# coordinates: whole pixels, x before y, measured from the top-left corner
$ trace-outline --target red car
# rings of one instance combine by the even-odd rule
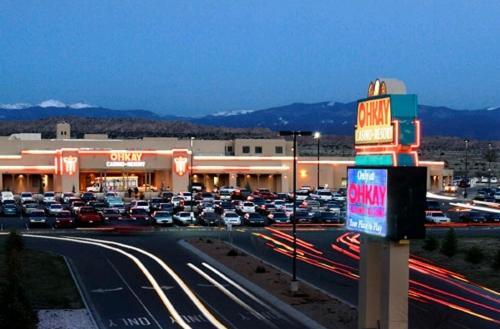
[[[76,220],[77,224],[99,224],[103,223],[103,219],[101,215],[92,207],[88,206],[84,206],[82,207],[81,207],[78,213]]]
[[[74,225],[74,221],[70,211],[64,210],[56,214],[55,217],[54,228],[72,228]]]
[[[276,195],[266,188],[259,188],[258,190],[254,192],[255,196],[257,196],[264,199],[268,199],[272,200],[276,198]]]
[[[145,224],[149,223],[151,219],[149,212],[142,208],[132,208],[130,209],[130,213],[129,215],[131,220],[139,221],[143,222]]]

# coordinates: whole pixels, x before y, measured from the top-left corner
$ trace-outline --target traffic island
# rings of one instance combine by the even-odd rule
[[[261,290],[275,297],[282,303],[293,308],[294,313],[306,315],[308,319],[313,319],[318,324],[326,328],[353,329],[357,327],[357,313],[354,308],[301,281],[298,290],[295,294],[290,291],[291,276],[275,267],[238,249],[234,248],[225,242],[209,238],[194,238],[186,240],[187,243],[181,243],[189,249],[208,261],[213,260],[260,288],[253,291],[257,296]],[[273,303],[268,296],[259,296],[277,308],[277,303]],[[231,276],[230,272],[224,274]],[[251,286],[246,288],[251,290]]]

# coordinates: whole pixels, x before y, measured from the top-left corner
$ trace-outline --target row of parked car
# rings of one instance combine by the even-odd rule
[[[496,213],[476,211],[477,210],[467,210],[461,209],[458,211],[450,211],[446,212],[441,205],[440,201],[432,200],[427,200],[426,220],[428,223],[439,224],[449,223],[453,221],[461,223],[479,223],[494,222],[492,223],[500,222],[500,214]],[[455,216],[450,216],[451,213],[455,213]],[[450,217],[454,217],[453,219]]]
[[[177,193],[161,191],[158,196],[148,200],[134,199],[127,203],[115,192],[100,194],[85,192],[79,195],[68,192],[57,194],[53,192],[46,192],[38,197],[29,192],[23,192],[16,196],[8,191],[1,192],[2,210],[3,215],[10,216],[20,215],[27,220],[29,225],[46,224],[53,218],[54,227],[68,227],[78,225],[100,224],[112,221],[130,220],[146,224],[173,224],[186,225],[190,224],[211,225],[266,225],[274,223],[290,223],[293,219],[293,194],[273,193],[267,189],[261,189],[254,191],[227,187],[221,189],[216,193],[198,191]],[[318,191],[304,188],[297,191],[296,212],[296,221],[302,223],[316,222],[327,223],[342,223],[345,212],[345,190],[333,192],[326,189]]]

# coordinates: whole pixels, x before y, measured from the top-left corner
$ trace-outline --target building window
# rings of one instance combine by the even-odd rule
[[[227,149],[228,153],[233,153],[233,146],[228,146]]]
[[[243,146],[242,149],[242,153],[247,154],[251,153],[250,152],[250,146]]]
[[[283,147],[281,146],[276,146],[275,149],[275,153],[278,154],[283,154]]]
[[[255,149],[255,153],[258,154],[262,154],[262,147],[260,146],[256,146]]]

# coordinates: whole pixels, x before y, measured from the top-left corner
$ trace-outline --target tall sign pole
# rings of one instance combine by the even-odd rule
[[[401,329],[408,329],[409,247],[409,240],[425,237],[425,219],[426,169],[418,166],[418,149],[420,145],[420,123],[417,117],[417,95],[407,95],[404,83],[396,80],[377,80],[369,85],[367,98],[358,101],[357,118],[355,129],[355,167],[348,168],[347,229],[360,232],[361,236],[360,258],[359,304],[358,328]]]

